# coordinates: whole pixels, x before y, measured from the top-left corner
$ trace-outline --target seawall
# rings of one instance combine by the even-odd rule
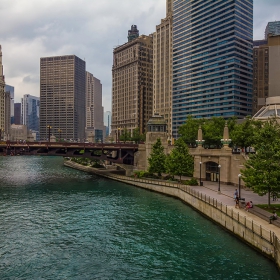
[[[103,170],[81,165],[71,161],[65,161],[64,165],[73,168],[102,176],[108,178],[153,191],[178,198],[192,207],[239,238],[260,252],[274,261],[280,270],[280,241],[277,235],[254,221],[234,210],[233,208],[223,204],[216,199],[195,190],[195,188],[177,183],[146,179],[141,179],[123,176],[111,173],[110,170]]]

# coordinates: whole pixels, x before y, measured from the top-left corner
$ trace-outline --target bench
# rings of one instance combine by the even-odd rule
[[[271,223],[278,227],[280,227],[280,222],[279,218],[276,220],[270,220],[270,218],[272,215],[273,214],[256,206],[253,206],[253,208],[249,208],[248,211],[249,212],[267,221],[269,222],[267,223]]]

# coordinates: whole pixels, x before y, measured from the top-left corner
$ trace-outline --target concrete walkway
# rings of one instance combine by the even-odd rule
[[[234,194],[236,187],[231,185],[220,184],[220,195],[218,192],[218,182],[203,181],[203,186],[192,186],[191,188],[209,196],[213,198],[232,209],[235,212],[239,212],[239,215],[245,216],[253,220],[258,224],[265,228],[274,232],[280,240],[280,228],[272,224],[269,224],[269,221],[263,219],[251,213],[246,211],[242,208],[239,209],[235,207]],[[251,200],[254,205],[259,204],[268,204],[268,195],[260,196],[249,189],[244,189],[242,188],[240,192],[243,199],[244,197],[246,202]],[[273,202],[271,198],[271,204],[280,204],[280,201],[274,201]]]

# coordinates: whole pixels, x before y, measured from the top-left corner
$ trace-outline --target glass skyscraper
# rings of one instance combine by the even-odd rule
[[[234,116],[241,118],[251,114],[252,109],[253,35],[253,0],[229,0],[225,1],[207,0],[174,0],[173,5],[173,78],[172,119],[173,135],[177,137],[177,128],[184,123],[189,114],[196,118],[210,118],[214,116],[228,118]]]

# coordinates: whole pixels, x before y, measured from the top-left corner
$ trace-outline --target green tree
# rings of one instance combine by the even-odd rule
[[[120,137],[120,141],[124,141],[122,142],[126,143],[126,141],[130,141],[131,139],[131,135],[130,131],[125,128],[124,129],[121,134]]]
[[[203,138],[205,141],[204,146],[206,146],[211,147],[209,146],[220,147],[221,145],[221,140],[223,137],[223,133],[225,125],[225,121],[223,118],[219,117],[220,118],[214,117],[213,118],[206,121],[205,122],[202,127],[203,133]]]
[[[151,173],[157,173],[159,177],[161,174],[165,172],[165,160],[166,156],[164,152],[164,148],[162,145],[161,140],[159,137],[156,142],[152,147],[152,151],[149,158],[148,157],[149,167],[148,171]]]
[[[252,188],[252,190],[262,196],[268,194],[268,203],[270,206],[270,196],[272,192],[280,192],[280,183],[279,185],[280,177],[280,127],[276,120],[270,120],[263,123],[262,127],[259,128],[255,133],[253,141],[256,154],[250,155],[249,159],[246,161],[244,170],[241,170],[242,178],[246,184],[247,187]]]
[[[199,126],[202,122],[204,120],[198,119],[194,119],[190,114],[187,118],[186,123],[180,126],[178,130],[179,134],[180,134],[182,139],[187,143],[192,146],[192,145],[196,145],[196,143],[198,132]]]
[[[262,124],[262,122],[254,120],[253,120],[249,117],[248,116],[244,122],[240,124],[235,126],[233,130],[230,130],[231,140],[232,138],[233,145],[241,147],[249,147],[253,145],[254,145],[255,140],[254,140],[256,132],[261,128]]]
[[[140,130],[138,126],[137,128],[134,129],[132,133],[132,137],[131,140],[137,142],[135,143],[139,143],[141,141],[145,141],[145,136],[144,134],[140,134]]]
[[[187,145],[182,138],[180,138],[175,142],[175,146],[174,148],[171,152],[166,158],[166,172],[173,176],[176,175],[180,176],[180,182],[181,180],[181,176],[183,175],[192,176],[193,173],[194,163],[193,157],[190,155],[189,150]]]

